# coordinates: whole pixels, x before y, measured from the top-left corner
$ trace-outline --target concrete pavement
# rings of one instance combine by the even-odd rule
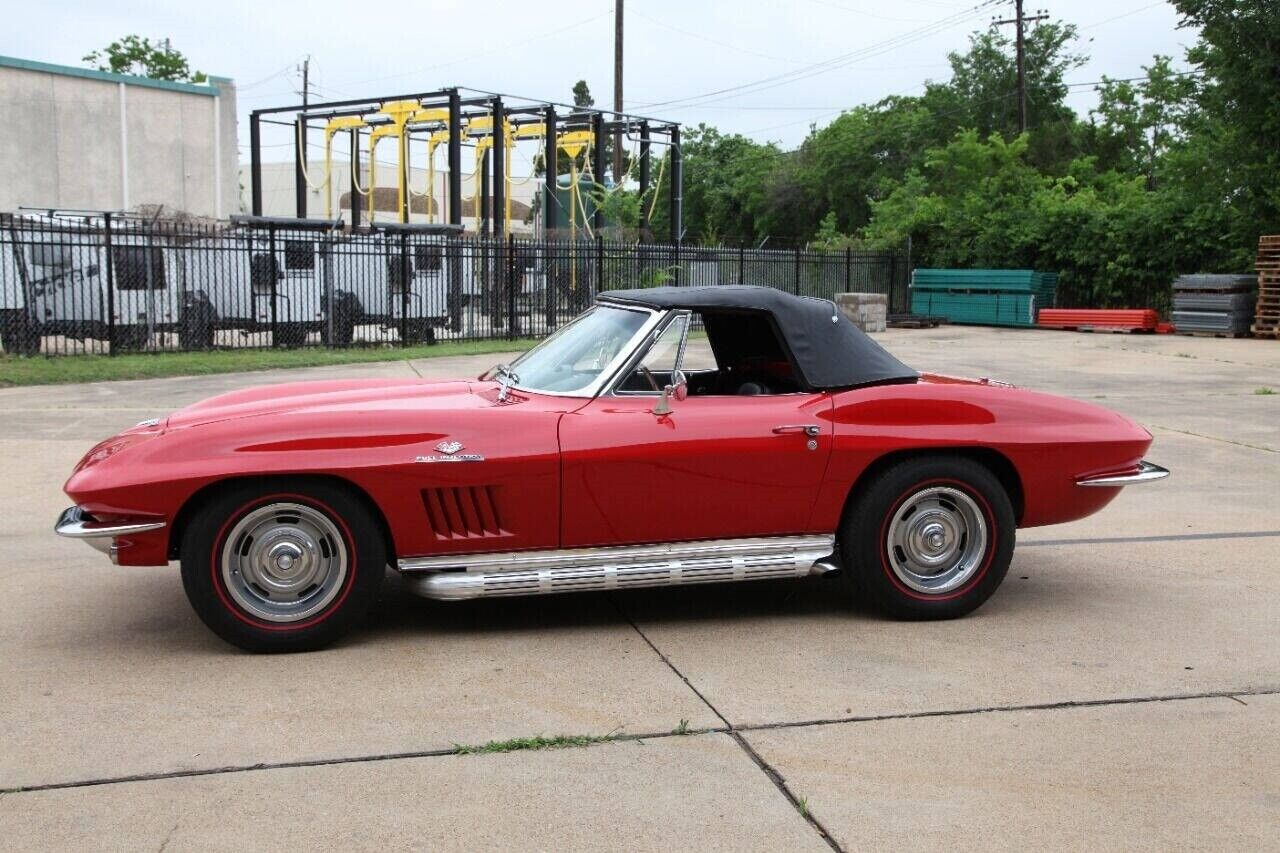
[[[1097,401],[1143,422],[1157,435],[1151,458],[1175,470],[1168,482],[1127,491],[1100,515],[1067,525],[1023,531],[1006,585],[974,616],[951,623],[896,623],[844,605],[831,580],[449,604],[415,600],[390,587],[368,627],[328,652],[281,657],[239,655],[208,633],[189,610],[175,569],[114,568],[87,547],[51,536],[63,477],[88,444],[121,427],[224,390],[272,381],[331,376],[476,375],[501,355],[207,377],[0,390],[0,449],[6,461],[0,495],[0,697],[0,839],[17,849],[374,847],[584,849],[845,849],[949,846],[1260,849],[1280,846],[1274,815],[1280,807],[1280,600],[1275,593],[1280,537],[1280,392],[1280,356],[1274,342],[944,327],[879,336],[896,354],[920,369],[992,377]],[[604,745],[492,755],[444,755],[456,745],[560,733],[642,737]]]

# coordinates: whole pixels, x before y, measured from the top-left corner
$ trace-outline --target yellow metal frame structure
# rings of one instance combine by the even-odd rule
[[[334,206],[332,187],[333,137],[342,132],[357,134],[364,128],[370,128],[368,147],[368,186],[360,187],[355,161],[350,164],[355,191],[369,198],[368,217],[370,224],[376,220],[377,146],[385,137],[397,140],[397,207],[399,221],[408,223],[412,196],[426,196],[428,221],[434,222],[438,210],[435,198],[435,150],[450,139],[450,130],[441,126],[449,121],[449,110],[445,108],[425,108],[416,100],[399,100],[382,103],[374,116],[386,116],[387,122],[363,116],[339,116],[328,120],[324,127],[324,178],[320,186],[325,188],[325,216],[332,219]],[[569,224],[571,235],[576,234],[579,210],[584,224],[590,231],[585,208],[580,199],[580,176],[576,160],[585,152],[588,165],[596,134],[588,128],[557,133],[555,147],[569,157],[570,197]],[[462,136],[476,138],[473,200],[475,227],[479,231],[481,218],[480,173],[486,155],[494,146],[495,117],[491,114],[463,120]],[[509,175],[513,152],[518,140],[542,139],[546,146],[546,129],[544,124],[514,125],[504,117],[503,121],[506,170],[504,237],[509,235],[513,202],[511,188],[517,184]],[[436,127],[426,138],[427,184],[424,193],[413,191],[410,179],[409,141],[413,130]]]
[[[345,116],[331,119],[326,124],[324,130],[325,176],[324,182],[325,192],[325,218],[333,219],[332,190],[332,142],[334,135],[343,131],[358,132],[359,128],[366,126],[365,122],[362,118],[354,116]],[[355,164],[351,163],[350,168],[354,169]],[[355,180],[358,187],[358,175]]]
[[[443,108],[424,108],[415,100],[383,102],[377,114],[389,116],[391,124],[380,124],[374,127],[370,134],[368,158],[369,162],[369,222],[374,223],[376,214],[376,175],[377,167],[376,152],[378,142],[385,137],[394,137],[397,141],[397,207],[399,222],[408,222],[408,169],[409,163],[407,125],[414,124],[448,122],[448,110]],[[432,198],[428,203],[428,209],[433,207]],[[439,131],[445,134],[444,139],[448,138],[448,131]]]

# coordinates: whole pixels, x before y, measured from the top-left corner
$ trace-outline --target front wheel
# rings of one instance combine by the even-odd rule
[[[180,555],[184,589],[195,611],[206,625],[227,642],[252,652],[287,652],[317,649],[334,641],[363,617],[376,598],[385,573],[387,550],[378,523],[362,502],[345,490],[328,484],[314,484],[301,489],[272,489],[246,485],[220,494],[203,507],[184,534]]]
[[[962,616],[977,608],[995,592],[1007,573],[1014,547],[1016,522],[1010,498],[998,479],[983,465],[963,457],[941,456],[904,460],[878,475],[850,508],[842,527],[841,538],[846,574],[853,591],[894,617],[914,619],[941,619]]]

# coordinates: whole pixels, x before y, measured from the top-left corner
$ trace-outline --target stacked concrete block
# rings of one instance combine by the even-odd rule
[[[864,332],[883,332],[886,328],[888,309],[888,298],[886,294],[870,293],[836,293],[835,301],[841,312],[855,325]]]

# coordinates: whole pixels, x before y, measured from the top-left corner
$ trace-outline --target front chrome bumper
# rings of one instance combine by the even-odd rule
[[[1172,473],[1167,469],[1142,459],[1138,464],[1138,470],[1132,473],[1120,474],[1093,475],[1077,479],[1077,485],[1092,487],[1117,487],[1150,482],[1166,478]]]
[[[77,505],[63,511],[54,526],[55,533],[61,536],[84,541],[92,547],[114,558],[114,538],[120,536],[150,532],[166,527],[165,521],[125,522],[103,522],[98,520]]]

